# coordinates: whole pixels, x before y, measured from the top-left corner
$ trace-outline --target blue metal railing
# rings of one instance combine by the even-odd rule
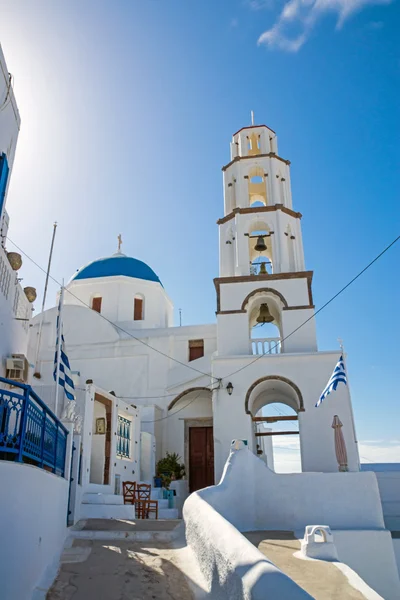
[[[13,389],[0,389],[0,459],[12,460],[32,463],[42,468],[50,469],[54,473],[63,477],[65,476],[66,445],[68,432],[66,428],[34,391],[30,386],[0,377],[0,383],[12,385]]]
[[[126,458],[130,458],[130,433],[131,421],[122,417],[118,415],[117,432],[117,455]]]

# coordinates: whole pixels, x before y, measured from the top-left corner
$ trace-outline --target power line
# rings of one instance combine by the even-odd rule
[[[299,330],[307,323],[314,318],[340,295],[378,260],[400,239],[400,234],[379,254],[354,277],[323,305],[301,324],[266,352],[257,356],[254,360],[233,372],[225,376],[224,379],[229,379],[234,375],[242,371],[256,362],[265,355],[269,354],[277,347]],[[144,345],[164,356],[190,369],[215,380],[220,381],[219,379],[211,375],[203,372],[166,354],[143,341],[114,323],[99,313],[101,317],[113,326]],[[14,242],[9,237],[8,240],[28,258],[34,264],[43,272],[47,272],[37,263]],[[90,306],[84,302],[69,290],[65,290],[85,306],[90,309]],[[61,285],[54,277],[50,276],[53,281],[59,285]]]
[[[100,317],[101,317],[115,328],[152,350],[169,359],[187,368],[200,374],[215,380],[218,381],[218,378],[214,377],[210,373],[206,373],[171,356],[155,348],[149,344],[113,322],[102,314],[98,313]],[[25,252],[13,241],[8,237],[7,239],[25,256],[43,272],[47,273],[45,269],[39,265],[36,261]],[[91,309],[91,307],[74,294],[68,289],[64,288],[66,292],[83,304],[87,308]],[[56,283],[61,286],[60,282],[56,280],[53,276],[49,275],[49,278]]]
[[[185,409],[193,403],[201,394],[201,390],[195,397],[184,406],[172,413],[167,415],[166,416],[159,419],[148,421],[142,421],[142,423],[154,423],[166,420],[166,419],[170,418]],[[214,391],[212,390],[218,388],[214,388],[210,389],[210,392]]]
[[[353,283],[366,271],[380,258],[400,239],[400,235],[393,240],[390,244],[353,278],[332,297],[300,325],[266,352],[257,356],[254,360],[233,372],[225,376],[224,379],[228,379],[250,366],[266,355],[271,353],[276,348],[300,329],[311,320],[313,319],[332,302],[340,295]]]

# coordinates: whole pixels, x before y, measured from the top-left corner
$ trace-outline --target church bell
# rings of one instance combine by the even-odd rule
[[[267,274],[266,263],[264,262],[263,261],[260,265],[259,275],[260,274]]]
[[[259,315],[256,319],[257,323],[270,323],[274,321],[274,318],[269,311],[268,304],[264,303],[260,305],[260,311]]]
[[[257,242],[254,248],[257,252],[262,252],[268,249],[265,243],[264,238],[263,236],[258,236]]]

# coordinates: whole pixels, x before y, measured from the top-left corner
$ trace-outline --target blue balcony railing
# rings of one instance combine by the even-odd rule
[[[51,471],[64,478],[65,472],[66,444],[68,432],[61,422],[33,390],[30,386],[16,382],[0,377],[0,384],[12,385],[13,389],[0,389],[0,460],[13,460],[19,462],[26,462]]]

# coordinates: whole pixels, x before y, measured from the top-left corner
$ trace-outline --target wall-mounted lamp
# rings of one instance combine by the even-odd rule
[[[232,395],[233,390],[233,386],[231,382],[229,382],[226,387],[226,389],[229,395]]]

